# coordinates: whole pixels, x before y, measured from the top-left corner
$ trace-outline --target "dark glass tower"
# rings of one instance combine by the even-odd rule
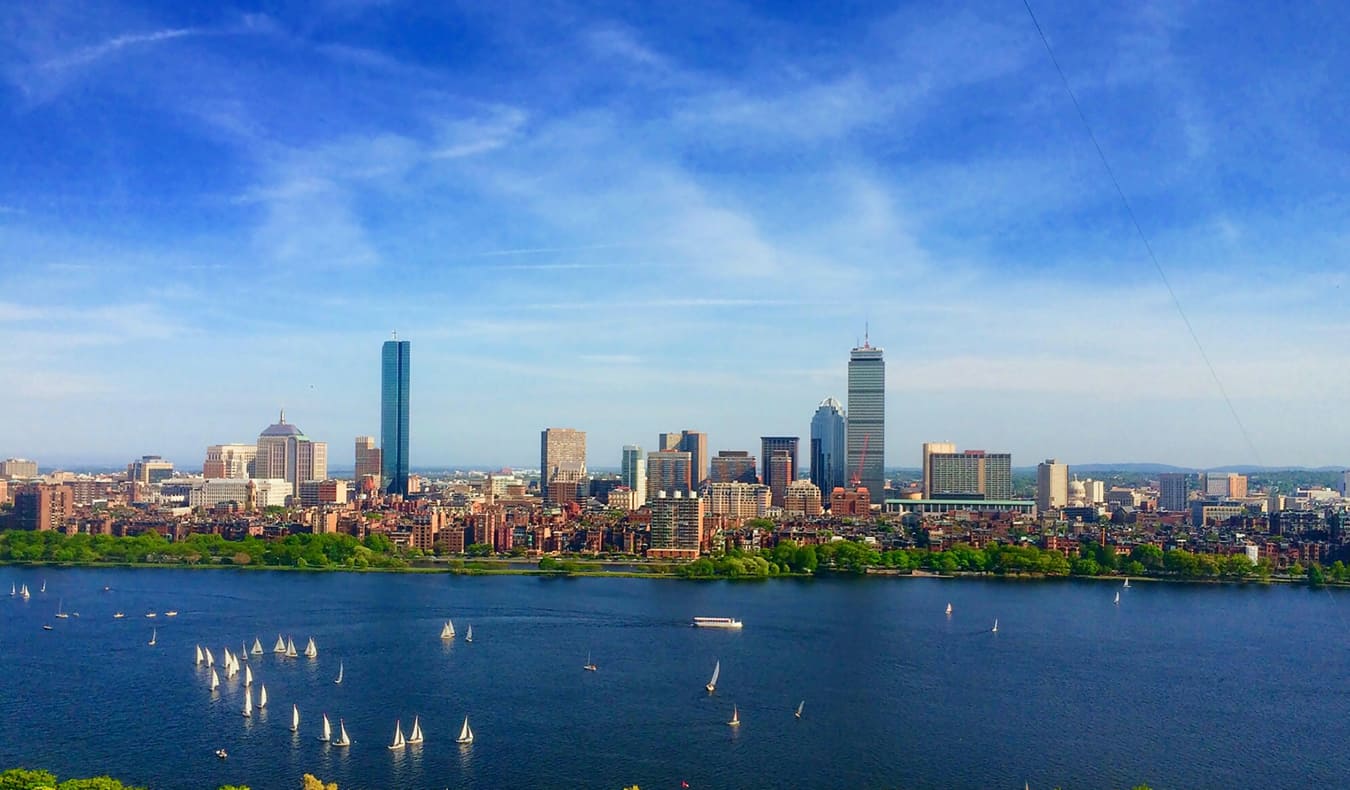
[[[381,422],[382,482],[386,493],[407,496],[409,468],[409,397],[410,341],[389,340],[383,343],[381,379]]]
[[[810,470],[811,480],[820,488],[823,500],[827,502],[834,488],[846,486],[848,481],[845,473],[846,443],[846,422],[842,405],[833,398],[828,398],[820,404],[811,421]]]

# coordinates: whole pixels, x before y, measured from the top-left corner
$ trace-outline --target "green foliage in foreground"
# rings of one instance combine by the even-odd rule
[[[130,537],[77,535],[69,536],[53,531],[41,532],[11,530],[0,533],[0,561],[24,562],[201,564],[246,565],[305,568],[404,568],[407,563],[383,534],[372,534],[362,541],[348,535],[332,534],[296,534],[277,540],[268,540],[252,537],[234,541],[212,534],[193,534],[179,542],[171,542],[153,531]]]
[[[58,783],[56,776],[48,771],[18,768],[7,770],[0,774],[0,790],[142,790],[106,776],[82,779],[68,779]]]

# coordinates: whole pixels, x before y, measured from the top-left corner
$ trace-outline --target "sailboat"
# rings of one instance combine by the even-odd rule
[[[344,669],[343,664],[340,660],[339,671],[337,677],[334,682],[336,684],[341,684],[343,680],[343,673]]]
[[[62,602],[59,598],[57,611],[54,616],[59,619],[68,619],[70,615],[62,610]]]
[[[326,714],[323,714],[322,719],[322,733],[319,737],[318,740],[325,742],[331,741],[331,727]],[[293,714],[293,721],[298,721],[298,714]]]
[[[251,689],[246,688],[245,695],[245,701],[242,713],[243,717],[251,717],[253,710],[252,694]]]
[[[733,704],[733,715],[732,720],[728,721],[728,725],[732,727],[736,727],[740,726],[739,716],[737,707]]]
[[[152,628],[152,637],[148,644],[150,646],[155,646],[157,642],[157,630]]]
[[[952,604],[949,602],[946,607],[945,614],[949,616],[952,614],[953,610]]]
[[[406,742],[409,745],[420,745],[423,741],[423,734],[420,725],[419,717],[415,716],[414,723]]]
[[[260,655],[264,653],[260,640],[255,637],[255,640],[251,652],[254,655]]]
[[[288,639],[286,646],[285,653],[286,657],[296,657],[298,654],[294,644],[293,639]]]
[[[345,725],[340,718],[340,732],[339,739],[333,742],[333,746],[340,747],[350,747],[351,741],[345,729]]]
[[[1126,578],[1124,581],[1123,587],[1127,589],[1130,587],[1129,578]]]
[[[26,600],[30,599],[31,595],[29,590],[26,584],[21,586],[19,596]]]
[[[220,684],[220,680],[218,675],[216,671],[212,669],[210,685],[210,690],[215,692]]]
[[[462,745],[472,744],[474,740],[474,735],[469,725],[467,714],[466,716],[459,735],[456,740],[456,742]]]
[[[996,633],[997,633],[998,629],[998,619],[996,618],[992,627],[991,632]]]
[[[17,593],[16,587],[14,583],[12,581],[11,586],[11,591],[10,595],[11,597],[15,597]]]
[[[292,732],[298,732],[300,717],[297,706],[293,703],[293,709],[290,730]]]
[[[1120,602],[1120,594],[1118,590],[1115,594],[1114,603],[1118,605]]]
[[[244,670],[245,674],[244,683],[245,687],[251,686],[253,682],[253,678],[251,668],[245,665]]]
[[[286,643],[280,634],[272,652],[279,654],[284,654],[286,651]]]
[[[794,715],[796,719],[801,719],[804,706],[804,699],[799,704]]]
[[[241,642],[241,653],[237,654],[243,658],[241,659],[247,661],[249,656],[248,648],[246,642]]]
[[[396,722],[396,731],[392,742],[387,748],[391,750],[396,750],[404,748],[406,744],[403,733],[401,729],[401,722]]]
[[[473,630],[471,624],[467,629],[466,633],[465,642],[473,642]]]
[[[583,665],[583,669],[587,671],[597,671],[598,667],[593,662],[591,659],[591,654],[588,652],[587,664]]]
[[[444,640],[452,640],[456,634],[451,621],[447,620],[444,624],[441,633],[440,638]]]
[[[706,690],[711,694],[715,691],[716,686],[720,672],[720,660],[715,663],[715,666],[710,681],[705,686]]]
[[[41,585],[40,592],[45,594],[46,588],[46,583],[44,578]]]
[[[201,647],[200,645],[196,645],[195,650],[195,664],[199,666],[203,663],[204,659]]]
[[[261,709],[265,707],[267,703],[267,694],[265,685],[260,685],[260,690],[258,708]]]
[[[304,653],[305,656],[312,659],[317,657],[317,649],[312,636],[308,641]]]
[[[205,648],[204,651],[207,666],[210,667],[214,666],[214,659],[212,654],[209,648]]]
[[[113,619],[123,619],[125,616],[124,612],[118,611],[113,614]]]

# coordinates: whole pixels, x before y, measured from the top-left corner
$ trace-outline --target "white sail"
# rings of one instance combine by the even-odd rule
[[[1130,583],[1128,578],[1127,577],[1124,581],[1123,587],[1125,588],[1129,588],[1130,587]]]
[[[720,660],[715,663],[714,671],[708,684],[706,684],[706,688],[710,693],[714,691],[720,674]]]
[[[341,684],[343,680],[344,668],[343,664],[340,660],[339,672],[335,680],[335,684]]]
[[[261,643],[259,639],[255,637],[255,640],[252,647],[251,651],[253,655],[260,655],[264,652]]]
[[[205,648],[204,651],[207,666],[210,667],[214,666],[214,658],[212,653],[209,648]]]
[[[247,646],[245,642],[241,642],[241,653],[237,655],[239,655],[244,661],[248,661],[249,654]]]
[[[732,719],[727,723],[733,727],[741,725],[740,724],[738,709],[734,704],[733,707],[733,715]]]
[[[251,686],[253,682],[253,676],[250,667],[246,666],[244,668],[244,685],[247,687]]]
[[[294,732],[298,731],[300,717],[297,706],[293,703],[293,708],[290,731]]]
[[[407,740],[407,744],[421,744],[423,741],[423,734],[420,725],[419,717],[415,716],[414,723],[410,734]]]
[[[152,637],[148,644],[148,645],[152,646],[156,645],[157,641],[157,630],[152,628]]]
[[[327,742],[331,740],[331,727],[326,714],[323,714],[322,719],[322,734],[318,740]]]
[[[402,749],[406,744],[403,733],[401,729],[401,722],[396,722],[396,731],[392,741],[388,748],[392,750]]]
[[[296,657],[298,654],[294,644],[293,639],[288,639],[286,646],[285,655],[289,657]]]
[[[799,704],[798,708],[797,708],[795,713],[795,717],[799,719],[801,718],[804,706],[804,699]]]
[[[265,685],[260,685],[260,691],[259,695],[258,708],[262,708],[266,706],[267,702],[267,694],[266,690]]]
[[[20,593],[21,597],[26,600],[31,598],[31,594],[28,587],[24,584],[21,588]]]
[[[252,696],[251,689],[246,688],[245,695],[245,703],[243,708],[242,715],[246,717],[251,717],[253,709]]]
[[[992,632],[997,632],[998,630],[998,619],[996,618],[993,625],[992,629]]]
[[[45,579],[44,579],[41,586],[40,591],[40,593],[45,593],[46,587]]]
[[[946,607],[945,613],[948,615],[951,615],[953,610],[952,606],[953,605],[949,602]]]
[[[201,665],[204,660],[203,653],[200,645],[195,646],[195,661],[196,665]]]
[[[466,716],[461,731],[456,741],[461,744],[468,744],[472,743],[474,739],[474,735],[469,725],[467,714]]]
[[[440,637],[441,639],[446,640],[453,639],[454,635],[454,632],[449,621],[447,621],[443,626]]]
[[[1115,604],[1119,604],[1120,600],[1120,593],[1117,591],[1115,594],[1114,602]]]
[[[340,732],[339,739],[332,745],[344,747],[349,746],[351,742],[349,737],[345,729],[345,724],[340,718],[340,726],[339,728]]]
[[[11,592],[10,594],[13,598],[16,594],[16,587],[14,583],[12,583],[11,586]]]
[[[215,691],[218,687],[220,683],[219,677],[216,671],[213,668],[212,671],[210,685],[210,690]]]
[[[466,633],[465,642],[473,642],[473,630],[471,624],[467,629]]]
[[[317,651],[315,643],[312,637],[309,639],[304,652],[305,656],[309,658],[315,658],[317,655]]]
[[[273,648],[273,653],[286,653],[286,643],[280,634]]]

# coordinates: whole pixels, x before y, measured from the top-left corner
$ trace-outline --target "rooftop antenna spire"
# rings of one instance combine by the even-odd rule
[[[865,320],[864,348],[870,348],[870,333],[869,322]]]
[[[397,340],[397,332],[395,329],[392,333],[392,340]]]
[[[284,411],[284,406],[280,409],[279,424],[285,424]]]

